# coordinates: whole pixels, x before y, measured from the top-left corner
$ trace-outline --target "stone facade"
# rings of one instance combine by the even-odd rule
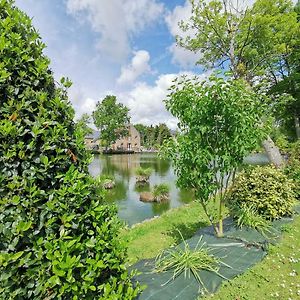
[[[131,124],[129,126],[129,132],[128,136],[123,137],[119,139],[111,146],[112,150],[130,151],[139,152],[141,151],[141,144],[140,135],[136,128]]]
[[[87,149],[90,150],[99,150],[99,132],[95,131],[93,133],[86,136],[85,139],[85,144]]]

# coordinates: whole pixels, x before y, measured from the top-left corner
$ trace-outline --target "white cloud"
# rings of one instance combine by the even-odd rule
[[[177,120],[166,110],[165,105],[163,101],[167,96],[169,87],[172,85],[172,81],[177,77],[184,74],[191,77],[195,75],[195,74],[188,72],[176,74],[164,74],[159,76],[154,85],[150,85],[143,82],[139,82],[130,92],[119,95],[118,98],[129,108],[133,123],[142,123],[148,125],[154,124],[165,123],[172,129],[176,129],[177,124]],[[198,77],[203,79],[207,77],[208,73],[204,73]]]
[[[187,0],[183,6],[176,6],[173,11],[169,13],[165,18],[165,21],[168,27],[170,32],[174,37],[174,40],[177,35],[184,37],[194,34],[194,31],[183,32],[179,27],[178,24],[181,20],[187,21],[191,14],[191,3]],[[190,51],[178,46],[175,42],[168,48],[172,55],[172,62],[177,64],[185,68],[189,67],[194,66],[199,58],[199,54]]]
[[[149,64],[150,58],[150,56],[148,52],[144,50],[140,50],[135,52],[131,62],[130,65],[126,66],[121,69],[121,74],[117,81],[118,84],[130,84],[134,82],[138,77],[145,73],[150,72],[151,69]]]
[[[97,48],[103,53],[108,54],[111,59],[119,62],[125,60],[130,51],[129,38],[133,35],[137,34],[147,26],[152,24],[163,13],[164,9],[163,4],[156,2],[156,0],[111,0],[107,1],[91,0],[67,0],[67,9],[69,13],[78,17],[78,20],[87,20],[94,32],[99,33],[99,38],[97,44]]]

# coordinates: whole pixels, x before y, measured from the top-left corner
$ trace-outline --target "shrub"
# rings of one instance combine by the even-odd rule
[[[0,0],[0,7],[0,221],[0,299],[133,299],[139,290],[132,286],[131,279],[125,268],[126,256],[125,248],[119,241],[118,234],[120,227],[115,208],[103,205],[94,196],[91,189],[92,181],[88,173],[88,156],[85,150],[82,134],[76,131],[74,125],[74,112],[68,101],[66,89],[70,84],[69,80],[61,79],[62,86],[56,87],[49,65],[49,61],[43,54],[44,45],[28,17],[14,6],[14,2],[10,0]]]
[[[159,185],[155,185],[153,189],[153,193],[155,197],[164,196],[168,195],[170,191],[170,187],[166,184],[157,184]]]
[[[297,199],[300,199],[300,142],[294,143],[291,149],[290,157],[285,169],[285,172],[289,178],[293,180],[295,185],[295,191]]]
[[[231,190],[227,203],[232,211],[237,208],[241,209],[251,207],[257,211],[261,215],[268,219],[276,219],[286,215],[291,215],[293,206],[295,199],[293,189],[294,186],[292,182],[282,171],[270,166],[258,166],[256,167],[245,170],[239,174],[234,185]]]
[[[152,168],[144,168],[140,167],[135,170],[135,174],[138,176],[148,177],[149,178],[153,170]]]

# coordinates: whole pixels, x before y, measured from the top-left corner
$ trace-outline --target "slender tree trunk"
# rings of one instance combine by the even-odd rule
[[[295,124],[296,133],[297,139],[300,139],[300,123],[299,116],[294,116]]]
[[[270,162],[276,166],[276,168],[279,168],[283,166],[284,165],[284,161],[280,152],[278,148],[273,141],[269,135],[266,140],[262,143],[264,148],[266,152]]]

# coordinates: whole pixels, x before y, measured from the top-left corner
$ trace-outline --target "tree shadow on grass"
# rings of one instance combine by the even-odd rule
[[[196,232],[200,229],[204,227],[209,226],[208,222],[203,221],[199,221],[194,223],[186,224],[183,223],[175,225],[169,230],[165,232],[165,235],[169,236],[173,239],[175,244],[178,244],[182,242],[182,238],[183,236],[184,240],[188,239],[194,236]]]

